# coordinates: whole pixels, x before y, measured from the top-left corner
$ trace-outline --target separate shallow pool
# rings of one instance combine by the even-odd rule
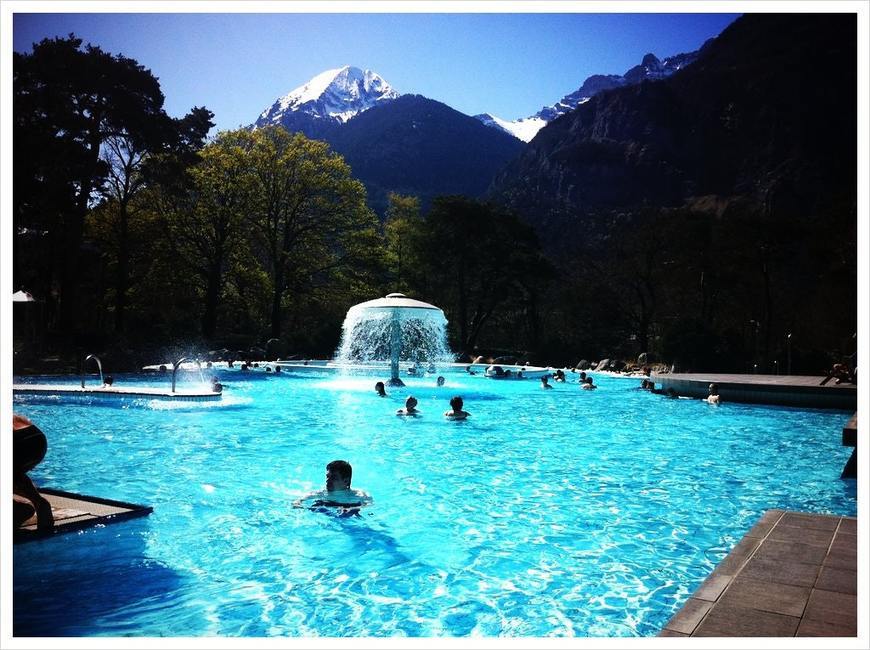
[[[408,380],[409,386],[379,399],[372,390],[377,377],[340,377],[324,371],[274,374],[223,372],[224,394],[220,403],[191,403],[14,397],[14,410],[33,419],[49,436],[49,453],[32,474],[38,485],[154,506],[151,516],[14,547],[14,634],[44,636],[92,635],[171,636],[654,636],[765,510],[775,508],[855,516],[856,482],[838,479],[851,450],[840,445],[840,431],[851,413],[668,399],[636,389],[640,381],[595,375],[598,391],[584,391],[572,382],[544,391],[537,380],[501,381],[448,372],[446,386],[437,389],[434,375]],[[371,492],[375,503],[356,518],[338,518],[292,507],[294,499],[323,485],[326,462],[343,458],[354,465],[353,486]],[[441,417],[454,394],[461,394],[472,417],[463,423]],[[418,398],[422,417],[406,420],[393,415],[410,392]],[[160,385],[166,378],[119,375],[115,384]]]

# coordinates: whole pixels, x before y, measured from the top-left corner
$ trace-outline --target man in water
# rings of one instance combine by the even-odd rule
[[[385,391],[385,387],[384,382],[378,381],[375,385],[375,390],[377,394],[381,397],[386,397],[387,393]]]
[[[541,378],[541,388],[544,389],[551,389],[554,387],[548,383],[548,375],[542,375]]]
[[[460,420],[466,419],[470,414],[463,410],[463,400],[461,396],[454,396],[450,401],[451,409],[445,412],[443,415],[449,419]]]
[[[399,416],[409,416],[416,417],[421,413],[416,409],[418,402],[416,398],[412,396],[408,396],[405,403],[405,407],[397,410],[396,414]]]
[[[294,507],[305,507],[311,510],[323,511],[327,508],[334,509],[326,512],[334,512],[342,516],[351,516],[358,515],[360,508],[372,503],[372,497],[365,492],[355,489],[351,489],[352,467],[346,460],[335,460],[326,465],[326,486],[324,490],[311,493],[293,503]]]

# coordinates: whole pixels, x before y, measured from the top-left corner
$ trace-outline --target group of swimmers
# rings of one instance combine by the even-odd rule
[[[407,374],[414,376],[420,374],[420,372],[416,365],[412,365],[407,368]],[[427,367],[426,372],[430,374],[434,374],[437,370],[436,366],[430,362]]]
[[[578,382],[581,389],[590,390],[598,389],[594,383],[592,377],[587,375],[585,371],[581,371]],[[557,369],[553,374],[553,381],[564,383],[567,382],[565,372],[561,369]],[[549,375],[543,375],[541,378],[541,389],[551,389],[554,387],[549,382]]]
[[[462,397],[457,395],[450,399],[450,410],[444,412],[444,417],[455,420],[463,420],[470,415],[467,411],[463,410],[464,403]],[[416,417],[422,414],[417,408],[418,400],[410,394],[406,399],[404,407],[397,410],[395,415],[405,417]],[[384,382],[378,381],[375,385],[375,391],[381,397],[387,397]],[[437,380],[437,386],[444,386],[444,378],[440,375]]]

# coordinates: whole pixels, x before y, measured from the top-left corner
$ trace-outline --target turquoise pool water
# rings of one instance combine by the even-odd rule
[[[595,375],[598,391],[583,391],[573,382],[542,391],[539,381],[500,381],[448,372],[446,387],[436,388],[434,375],[408,380],[409,386],[378,399],[372,388],[377,377],[339,377],[323,370],[296,374],[221,374],[225,389],[222,402],[173,404],[149,401],[64,399],[16,395],[13,409],[33,419],[49,435],[49,453],[32,474],[38,485],[154,506],[151,516],[14,547],[13,614],[15,635],[248,636],[654,636],[764,511],[773,508],[856,515],[856,482],[838,479],[850,451],[840,445],[840,430],[851,413],[666,399],[636,389],[640,381]],[[323,485],[326,463],[341,457],[354,465],[353,486],[369,491],[375,502],[358,517],[339,518],[291,507],[296,498]],[[461,394],[472,417],[463,423],[442,418],[452,395]],[[393,415],[410,392],[418,398],[422,417],[406,420]],[[168,385],[168,378],[119,375],[115,385]]]

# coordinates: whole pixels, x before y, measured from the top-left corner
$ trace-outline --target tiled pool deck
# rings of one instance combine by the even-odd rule
[[[853,637],[857,635],[857,540],[856,518],[769,510],[719,564],[683,607],[666,625],[659,636],[733,637]]]

